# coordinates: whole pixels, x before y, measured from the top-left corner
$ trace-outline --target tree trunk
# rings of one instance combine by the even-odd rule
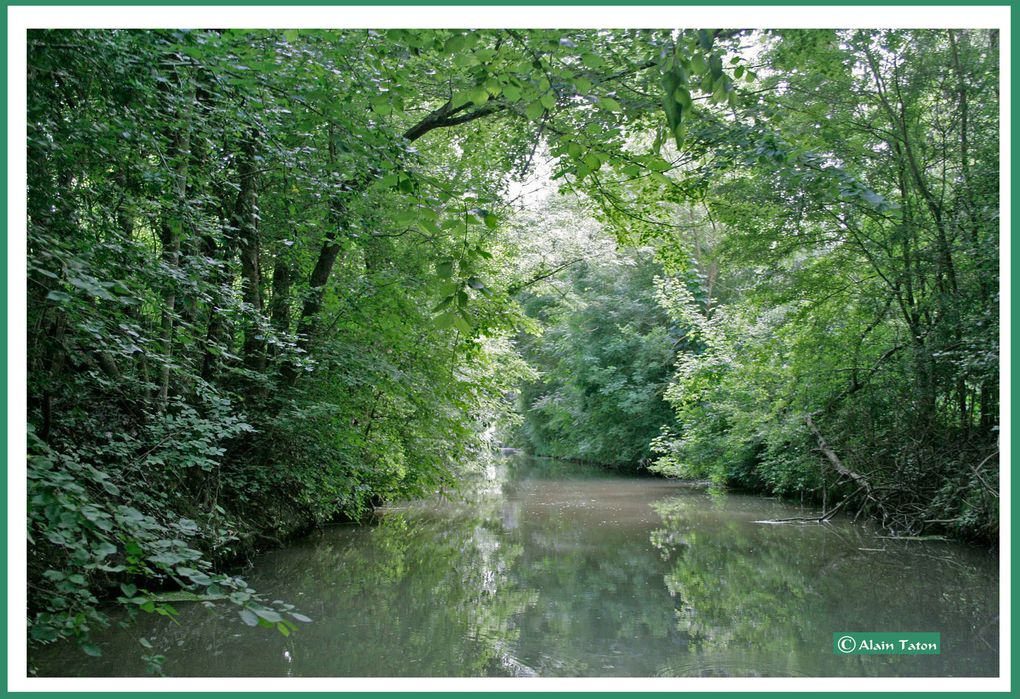
[[[177,124],[171,127],[170,148],[173,165],[173,202],[163,214],[160,235],[161,239],[163,262],[170,271],[179,269],[181,244],[188,218],[187,188],[191,140],[191,120],[194,103],[195,89],[188,78],[184,77],[183,93],[175,98],[179,101],[176,108]],[[173,337],[176,317],[177,295],[176,280],[170,280],[165,292],[161,317],[160,346],[163,358],[160,374],[158,405],[160,412],[165,411],[168,403],[171,371]]]
[[[272,289],[272,300],[270,308],[271,323],[275,331],[283,335],[290,331],[290,295],[292,271],[287,252],[280,252],[276,257],[273,270]]]
[[[351,201],[365,190],[378,175],[378,171],[371,171],[348,180],[340,187],[341,193],[333,197],[330,203],[330,224],[309,280],[309,291],[303,305],[297,328],[299,347],[307,347],[315,330],[318,315],[322,308],[325,288],[341,250],[341,235],[348,223],[348,215]],[[404,142],[411,143],[434,129],[449,127],[469,122],[506,109],[506,104],[492,101],[468,113],[462,113],[470,107],[470,103],[454,108],[451,100],[447,102],[433,110],[403,134]],[[330,162],[335,162],[337,144],[332,124],[329,133]],[[298,373],[291,364],[282,368],[285,379],[290,385],[296,380]]]
[[[260,249],[256,181],[256,166],[257,132],[250,128],[241,144],[241,153],[238,164],[240,187],[235,208],[234,223],[237,233],[242,279],[242,299],[249,308],[251,319],[246,325],[243,351],[244,363],[248,368],[261,372],[266,368],[264,331],[261,327],[263,310],[260,264]]]

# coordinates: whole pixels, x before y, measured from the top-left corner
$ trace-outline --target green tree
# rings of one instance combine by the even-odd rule
[[[725,228],[715,254],[725,272],[748,269],[754,276],[726,308],[711,313],[680,288],[663,294],[674,315],[704,326],[706,350],[683,359],[671,395],[682,427],[662,443],[666,471],[711,470],[720,476],[785,492],[812,490],[854,494],[892,529],[917,532],[933,525],[992,540],[997,532],[997,298],[994,281],[998,255],[996,85],[997,38],[994,33],[949,31],[863,31],[779,32],[765,41],[762,97],[742,110],[740,127],[728,129],[715,151],[730,169],[705,194],[706,207]],[[725,463],[705,457],[712,451],[726,455]]]

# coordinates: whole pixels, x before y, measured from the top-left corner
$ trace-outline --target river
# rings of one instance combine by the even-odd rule
[[[593,468],[518,456],[500,460],[466,493],[387,508],[369,524],[341,524],[260,557],[243,576],[270,599],[287,600],[312,619],[287,639],[274,630],[246,627],[230,604],[207,610],[198,604],[178,604],[180,624],[145,614],[130,628],[112,628],[97,634],[103,657],[92,659],[70,645],[51,648],[37,656],[39,675],[141,675],[146,673],[138,638],[145,637],[166,659],[163,672],[172,676],[990,676],[998,675],[998,558],[986,551],[958,543],[880,538],[869,526],[844,519],[825,524],[769,524],[764,522],[808,513],[792,504],[759,496],[717,492],[668,480],[619,475]],[[835,655],[831,634],[842,631],[938,631],[942,639],[941,655]]]

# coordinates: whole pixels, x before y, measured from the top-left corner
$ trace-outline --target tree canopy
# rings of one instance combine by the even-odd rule
[[[991,542],[998,533],[998,36],[986,30],[301,30],[32,30],[28,39],[28,425],[30,637],[34,644],[75,637],[90,653],[89,632],[107,621],[98,600],[111,590],[126,609],[175,616],[167,588],[237,607],[241,621],[293,633],[307,617],[286,602],[269,602],[228,569],[258,549],[338,518],[358,518],[381,502],[448,490],[495,433],[550,454],[811,497],[912,534],[936,528]],[[522,205],[521,184],[534,176],[551,195],[543,206]]]

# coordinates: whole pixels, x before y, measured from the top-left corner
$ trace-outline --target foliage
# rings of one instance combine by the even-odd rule
[[[574,258],[574,263],[522,292],[522,307],[543,329],[538,337],[521,336],[519,343],[521,354],[539,372],[535,380],[523,384],[518,400],[524,419],[520,434],[530,451],[537,454],[578,459],[606,465],[636,467],[649,461],[651,440],[671,415],[662,395],[670,375],[674,341],[667,318],[653,296],[652,278],[661,271],[650,248],[620,254],[604,243],[598,257]]]
[[[241,620],[291,633],[298,611],[264,601],[228,569],[260,548],[332,520],[359,517],[381,502],[453,487],[469,456],[485,449],[521,385],[528,438],[541,451],[613,463],[642,462],[654,435],[660,472],[703,476],[778,492],[848,496],[898,530],[917,532],[932,525],[991,541],[997,535],[998,325],[998,38],[988,31],[438,30],[232,30],[33,30],[28,37],[28,315],[29,635],[34,644],[74,637],[90,653],[89,631],[106,622],[99,600],[114,595],[123,609],[175,616],[162,594],[179,587],[205,602],[237,604]],[[552,226],[556,211],[515,211],[511,191],[546,158],[549,180],[579,198],[587,215],[566,250],[553,250],[577,217]],[[864,495],[846,482],[847,468],[871,485]],[[815,451],[824,442],[845,468]]]
[[[696,328],[701,345],[677,359],[678,371],[668,394],[679,420],[658,442],[660,471],[682,475],[710,473],[718,479],[789,494],[861,495],[863,486],[815,449],[824,442],[880,495],[853,502],[897,531],[918,532],[934,526],[990,541],[997,537],[998,317],[995,272],[998,257],[997,160],[996,35],[988,32],[861,32],[779,32],[765,40],[762,96],[741,111],[741,127],[730,129],[716,150],[731,166],[705,193],[706,210],[721,226],[708,254],[733,281],[725,303],[713,305],[694,299],[687,289],[663,281],[659,295],[672,316]]]
[[[29,388],[31,551],[30,638],[41,643],[72,635],[87,644],[88,630],[103,622],[96,595],[123,581],[147,597],[166,584],[227,588],[235,583],[215,572],[258,547],[337,517],[356,517],[384,499],[413,496],[452,484],[456,465],[481,446],[514,383],[529,373],[504,338],[523,318],[507,292],[518,282],[499,252],[505,185],[544,140],[573,177],[582,179],[605,164],[635,160],[626,150],[624,123],[654,119],[641,84],[654,85],[656,61],[676,48],[669,32],[392,30],[388,31],[55,30],[30,32],[28,54]],[[651,154],[636,159],[640,171],[654,172],[661,162]],[[695,48],[707,74],[711,46]],[[258,618],[284,625],[270,609]]]

